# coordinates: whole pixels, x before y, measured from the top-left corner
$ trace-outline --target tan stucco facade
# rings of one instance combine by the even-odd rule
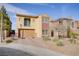
[[[16,36],[19,37],[37,37],[41,38],[45,36],[47,36],[51,38],[55,38],[56,36],[56,38],[60,36],[65,37],[67,37],[67,30],[69,26],[71,31],[79,32],[78,26],[79,28],[79,22],[77,22],[79,21],[75,22],[71,19],[67,18],[61,18],[57,20],[52,20],[49,16],[45,14],[46,15],[33,16],[18,14],[16,16]],[[30,22],[30,26],[24,26],[24,20],[25,18],[29,18]]]
[[[31,33],[34,34],[35,32],[35,37],[42,37],[43,36],[42,33],[42,17],[49,17],[46,15],[34,16],[23,15],[21,14],[17,14],[16,17],[16,36],[20,35],[19,34],[19,29],[31,30],[34,29],[34,33]],[[24,26],[24,18],[29,18],[30,20],[30,26]],[[31,34],[29,35],[31,36]],[[28,33],[27,32],[27,34],[28,34]]]
[[[67,37],[67,31],[68,27],[72,28],[72,19],[66,18],[60,18],[57,20],[51,21],[50,24],[50,37],[55,38],[59,37],[59,36],[63,37]],[[53,34],[52,32],[53,30]],[[53,36],[52,37],[52,35],[53,35]]]

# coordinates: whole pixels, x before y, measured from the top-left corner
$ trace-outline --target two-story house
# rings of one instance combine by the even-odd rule
[[[73,21],[72,26],[72,30],[71,28],[72,32],[73,32],[79,35],[79,21]]]
[[[49,36],[48,32],[49,34],[49,21],[50,19],[48,15],[42,15],[36,16],[26,15],[20,14],[16,14],[16,35],[21,38],[34,37],[39,37],[40,38],[44,36]]]
[[[68,33],[69,27],[71,30],[72,24],[72,19],[68,18],[59,18],[58,20],[52,21],[50,23],[50,35],[51,33],[50,37],[68,37]]]

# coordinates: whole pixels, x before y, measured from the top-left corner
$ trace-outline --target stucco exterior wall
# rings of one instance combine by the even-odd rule
[[[41,38],[42,36],[42,17],[40,15],[35,21],[37,22],[34,24],[35,30],[37,34],[38,35],[36,36]]]
[[[16,34],[18,37],[18,30],[19,28],[23,29],[21,28],[26,29],[35,29],[36,37],[40,37],[40,38],[44,35],[42,34],[43,26],[43,22],[41,21],[43,21],[42,17],[48,17],[49,19],[48,20],[46,25],[44,26],[47,27],[48,31],[48,34],[47,34],[49,37],[49,22],[50,18],[47,16],[49,15],[43,14],[45,15],[40,15],[36,18],[32,17],[30,19],[30,27],[28,27],[24,26],[24,18],[26,18],[28,16],[24,17],[20,16],[16,16]]]
[[[18,37],[18,29],[21,29],[19,28],[24,29],[35,29],[35,24],[34,26],[35,22],[34,20],[36,19],[34,18],[30,18],[30,26],[29,27],[25,26],[24,25],[24,18],[26,17],[21,17],[17,16],[16,19],[16,33]]]
[[[42,35],[42,17],[40,16],[37,18],[30,18],[30,27],[28,27],[24,26],[24,18],[26,17],[17,16],[16,19],[16,36],[18,36],[18,30],[19,28],[23,29],[21,28],[26,29],[35,29],[36,37],[41,37]]]

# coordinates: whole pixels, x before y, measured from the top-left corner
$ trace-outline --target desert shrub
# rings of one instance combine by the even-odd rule
[[[60,39],[64,38],[60,35],[58,35],[58,38]]]
[[[63,42],[61,41],[59,41],[55,44],[58,46],[64,46]]]
[[[53,42],[56,42],[60,40],[56,38],[55,38],[54,37]]]
[[[46,41],[51,40],[48,36],[44,36],[43,39],[44,40]]]
[[[6,43],[10,43],[14,41],[12,40],[8,39],[10,40],[6,40]]]
[[[71,39],[68,41],[72,44],[76,44],[76,40],[75,39]]]
[[[70,37],[72,38],[76,38],[78,34],[79,33],[71,32],[70,33]]]

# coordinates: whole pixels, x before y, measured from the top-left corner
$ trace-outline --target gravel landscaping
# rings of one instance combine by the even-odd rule
[[[49,40],[45,41],[40,38],[35,38],[37,39],[20,39],[16,41],[16,43],[20,43],[26,45],[31,45],[44,48],[49,49],[56,52],[61,53],[65,55],[69,55],[73,56],[71,55],[78,56],[79,56],[79,40],[76,41],[76,44],[72,43],[71,44],[68,38],[65,38],[61,40],[60,41],[58,44],[62,46],[58,46],[57,47],[57,42],[52,41],[54,40]]]
[[[1,46],[2,44],[7,45],[11,44],[12,46],[10,46],[10,48],[12,47],[12,48],[23,49],[24,51],[29,51],[31,48],[33,51],[30,51],[30,53],[35,53],[31,55],[41,55],[42,56],[42,55],[68,55],[68,56],[79,56],[79,40],[76,40],[76,43],[71,43],[68,38],[61,39],[59,40],[59,39],[56,39],[56,40],[45,40],[45,41],[40,38],[34,38],[34,39],[31,39],[32,38],[20,39],[19,37],[18,40],[15,40],[12,43],[1,43],[0,46],[3,47],[3,46]],[[41,49],[40,48],[43,48],[44,49],[43,51],[46,49],[50,50],[50,51],[56,52],[56,53],[52,54],[51,53],[48,53],[48,51],[47,50],[45,52],[41,52]],[[26,49],[26,50],[24,49],[25,47],[24,48],[22,47],[22,48],[20,48],[22,44],[22,46],[26,46],[26,47],[30,45],[31,46],[30,49]],[[18,46],[16,44],[21,44]],[[34,47],[37,47],[37,48],[34,48]],[[33,49],[35,49],[34,51]],[[37,54],[38,52],[39,54]],[[37,51],[37,52],[34,52]],[[32,47],[33,46],[33,47]],[[33,49],[32,49],[33,48]],[[57,53],[57,54],[56,54]]]

